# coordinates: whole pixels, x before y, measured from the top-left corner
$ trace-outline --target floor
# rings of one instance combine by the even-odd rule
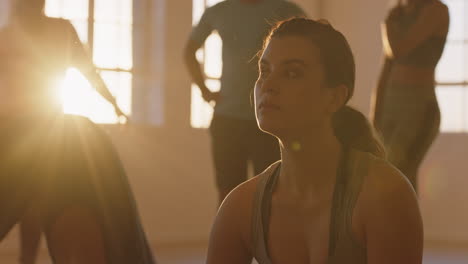
[[[192,246],[188,247],[158,247],[155,251],[155,255],[159,264],[200,264],[204,263],[204,259],[206,248],[199,246]],[[451,249],[447,248],[441,249],[432,248],[430,249],[426,249],[425,252],[423,264],[468,264],[468,249]],[[10,255],[0,255],[0,263],[5,264],[17,264],[15,253]],[[37,264],[49,264],[51,263],[46,253],[43,251]]]

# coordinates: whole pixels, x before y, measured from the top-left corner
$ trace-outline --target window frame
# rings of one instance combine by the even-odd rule
[[[461,134],[468,133],[468,62],[463,59],[462,70],[462,80],[458,81],[439,81],[437,77],[440,68],[436,68],[436,76],[435,85],[436,93],[450,87],[458,87],[463,89],[462,96],[466,97],[466,100],[462,99],[462,109],[461,116],[455,117],[460,124],[460,129],[452,128],[443,128],[442,123],[444,118],[443,115],[444,110],[441,107],[441,133],[448,134],[452,133]],[[452,11],[450,2],[454,3],[459,2],[463,4],[463,15],[461,21],[456,20],[455,21],[451,15],[450,21],[449,30],[445,46],[444,53],[441,59],[442,60],[449,49],[453,46],[462,44],[462,50],[464,54],[460,54],[460,56],[468,53],[468,29],[465,25],[468,21],[466,17],[468,14],[468,4],[461,0],[446,0],[445,3],[449,8],[449,14]],[[460,38],[455,37],[451,39],[451,29],[455,28],[455,23],[461,23],[461,27],[462,33]],[[443,101],[441,97],[437,96],[439,103]]]

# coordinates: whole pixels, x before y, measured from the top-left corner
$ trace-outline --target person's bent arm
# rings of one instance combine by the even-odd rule
[[[370,171],[371,173],[366,181],[363,200],[365,205],[364,221],[366,248],[367,246],[367,264],[392,264],[396,263],[415,264],[421,264],[423,255],[423,227],[422,220],[415,192],[406,177],[397,170],[383,161]]]
[[[202,46],[189,38],[185,47],[184,54],[184,59],[186,66],[193,81],[199,88],[203,97],[205,101],[209,102],[216,99],[213,95],[214,95],[207,87],[205,83],[205,76],[203,72],[202,68],[200,64],[196,58],[196,54],[197,50]]]
[[[112,104],[118,116],[126,116],[119,107],[114,96],[112,95],[104,81],[98,71],[89,55],[86,51],[77,34],[75,30],[72,25],[67,22],[68,26],[67,29],[69,37],[69,41],[71,48],[71,62],[72,66],[76,67],[87,79],[100,95],[110,103]]]
[[[448,30],[449,18],[448,7],[437,1],[435,1],[423,8],[415,23],[407,31],[403,38],[397,38],[393,32],[395,31],[395,25],[390,21],[392,20],[388,18],[384,26],[384,33],[386,33],[387,54],[392,56],[393,58],[397,58],[405,56],[420,45],[422,43],[431,36],[435,35],[443,30],[446,32]],[[403,11],[394,11],[398,13]]]
[[[193,27],[192,31],[185,46],[184,53],[184,60],[189,73],[193,81],[199,88],[201,92],[203,99],[208,102],[212,101],[216,101],[219,94],[218,92],[211,92],[208,88],[205,83],[205,76],[204,71],[196,58],[196,52],[203,44],[209,36],[216,28],[213,27],[213,21],[216,21],[219,15],[217,12],[215,7],[211,7],[206,9],[197,25]]]

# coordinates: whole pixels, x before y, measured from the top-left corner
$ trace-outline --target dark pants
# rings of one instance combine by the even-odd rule
[[[278,142],[276,138],[259,130],[256,121],[252,120],[242,120],[216,115],[214,115],[210,128],[212,144],[212,151],[215,168],[217,188],[222,192],[228,192],[247,179],[248,175],[247,168],[248,161],[252,163],[255,175],[265,170],[271,164],[280,159],[280,155]]]
[[[439,132],[440,120],[440,111],[436,100],[422,104],[420,111],[405,111],[401,113],[385,117],[382,123],[381,133],[387,149],[387,160],[400,170],[409,180],[416,192],[418,189],[418,180],[417,176],[419,168],[432,144],[436,138]]]

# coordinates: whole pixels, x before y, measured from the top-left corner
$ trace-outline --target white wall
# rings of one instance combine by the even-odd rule
[[[299,5],[302,9],[303,8],[307,15],[311,18],[316,18],[320,17],[321,11],[321,1],[319,0],[289,0]]]
[[[0,29],[7,24],[10,14],[10,9],[11,5],[10,0],[0,0]]]

